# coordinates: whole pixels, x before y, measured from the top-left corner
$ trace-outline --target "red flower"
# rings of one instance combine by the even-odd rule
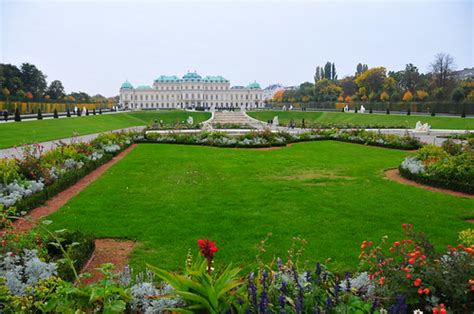
[[[198,245],[200,248],[201,255],[205,257],[207,259],[212,259],[217,251],[218,251],[218,249],[215,245],[215,243],[214,241],[206,240],[208,239],[202,240],[201,239],[197,241]]]
[[[379,281],[379,284],[382,285],[383,285],[385,281],[385,277],[381,277]]]
[[[414,286],[417,287],[421,285],[422,280],[419,278],[417,278],[414,282]]]

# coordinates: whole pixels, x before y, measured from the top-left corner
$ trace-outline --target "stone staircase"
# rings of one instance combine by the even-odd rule
[[[249,126],[256,129],[263,129],[263,124],[256,120],[249,118],[244,112],[240,111],[218,111],[214,113],[214,118],[209,122],[213,125],[218,124],[224,125],[229,124],[248,125]]]

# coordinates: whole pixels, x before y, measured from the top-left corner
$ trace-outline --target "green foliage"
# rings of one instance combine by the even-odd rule
[[[214,271],[208,275],[207,266],[207,261],[199,255],[191,265],[187,265],[185,275],[179,275],[148,265],[157,277],[169,283],[175,290],[176,294],[186,301],[187,305],[185,308],[176,310],[183,312],[203,311],[207,313],[221,313],[232,308],[232,301],[235,300],[235,295],[231,292],[243,283],[239,276],[240,269],[234,268],[230,265],[221,271]]]
[[[460,101],[464,100],[465,96],[464,91],[462,88],[459,87],[455,89],[454,90],[452,94],[452,100],[456,102],[460,102]]]
[[[11,158],[0,158],[0,182],[6,185],[14,181],[15,180],[20,180],[19,170],[19,166],[16,160]]]

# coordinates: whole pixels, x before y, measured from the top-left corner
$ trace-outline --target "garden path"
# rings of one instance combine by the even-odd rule
[[[91,134],[80,136],[61,139],[51,141],[41,142],[37,144],[42,145],[45,151],[49,150],[57,146],[59,142],[68,144],[74,142],[89,142],[102,133],[94,133],[96,134]],[[0,158],[4,158],[13,157],[20,158],[22,155],[21,149],[18,147],[14,147],[12,148],[0,149]],[[111,132],[134,131],[142,131],[146,126],[138,126],[136,127],[124,128],[111,131]]]
[[[35,208],[29,212],[28,216],[31,218],[32,222],[23,219],[15,220],[13,223],[13,231],[17,233],[25,232],[33,228],[35,222],[45,217],[58,210],[68,202],[73,197],[83,190],[102,175],[106,171],[115,164],[126,156],[131,151],[137,146],[133,144],[120,153],[108,162],[100,166],[71,186],[48,200],[45,205]],[[6,230],[0,230],[0,236]]]

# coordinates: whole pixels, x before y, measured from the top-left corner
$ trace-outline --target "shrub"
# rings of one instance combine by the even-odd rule
[[[37,115],[37,119],[40,120],[42,120],[43,119],[41,111],[41,109],[38,109]]]
[[[67,110],[66,117],[71,117],[70,109],[68,108]]]
[[[55,107],[53,114],[54,119],[55,119],[59,118],[57,109]]]

